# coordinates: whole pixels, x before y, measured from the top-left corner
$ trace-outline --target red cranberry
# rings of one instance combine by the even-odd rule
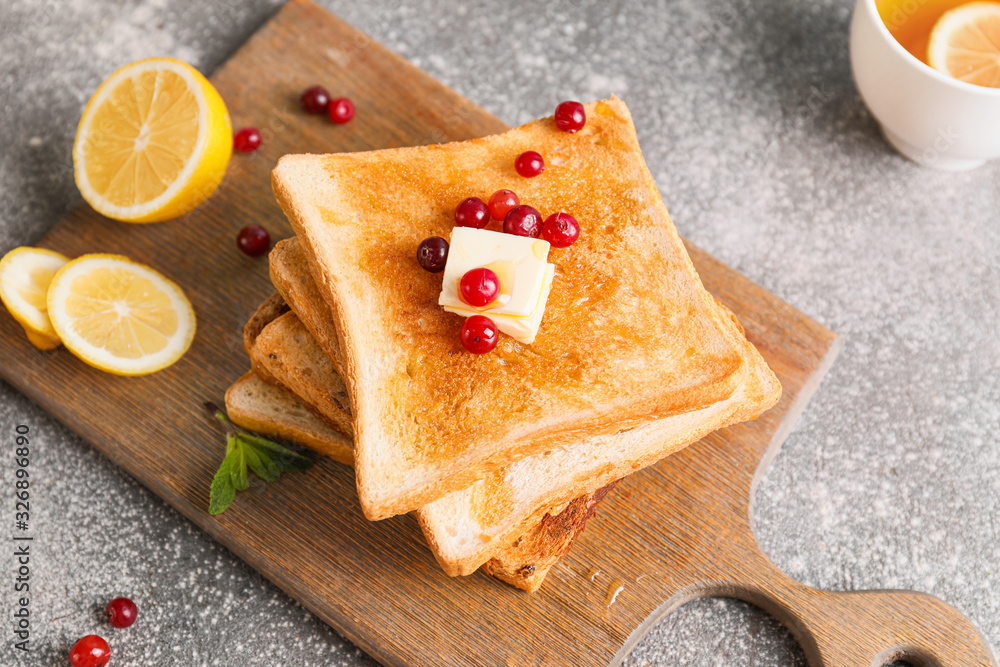
[[[233,148],[238,152],[243,153],[248,153],[256,151],[261,144],[261,134],[256,128],[250,127],[241,128],[235,135]]]
[[[540,213],[532,207],[527,205],[518,205],[509,211],[504,219],[503,230],[506,233],[521,236],[532,237],[537,238],[540,234],[543,222]]]
[[[432,273],[437,273],[443,271],[446,265],[449,249],[449,245],[446,240],[440,237],[431,237],[421,242],[418,248],[417,255],[418,262],[423,269]]]
[[[511,209],[520,204],[519,198],[513,191],[506,189],[501,189],[494,193],[490,198],[488,206],[491,215],[494,219],[502,221]]]
[[[575,133],[584,127],[586,120],[586,116],[584,108],[582,104],[576,101],[565,101],[556,106],[554,119],[557,127],[561,130],[570,133]]]
[[[133,601],[125,597],[119,597],[110,601],[106,608],[106,613],[109,623],[116,628],[126,628],[132,625],[136,621],[137,615],[137,607]]]
[[[270,236],[266,229],[259,225],[255,224],[250,224],[241,229],[238,235],[237,242],[239,249],[250,257],[258,257],[266,254],[270,250],[271,242]]]
[[[519,175],[523,177],[530,178],[541,174],[545,167],[543,158],[540,154],[534,151],[525,151],[518,156],[515,161],[515,168]]]
[[[476,197],[470,197],[462,200],[455,211],[454,217],[456,225],[460,227],[470,227],[480,229],[484,228],[488,224],[490,217],[490,209],[482,200]]]
[[[559,212],[551,215],[544,221],[541,232],[541,238],[547,241],[554,247],[567,247],[573,244],[579,236],[579,226],[576,220],[569,214],[563,212]]]
[[[474,307],[483,307],[493,302],[498,296],[500,292],[500,286],[499,279],[495,272],[485,267],[470,270],[460,279],[460,294],[463,301]]]
[[[493,350],[497,345],[499,333],[494,323],[490,318],[480,315],[475,315],[466,319],[461,329],[460,338],[463,346],[470,352],[477,354],[484,354]]]
[[[87,635],[76,642],[70,650],[69,659],[71,667],[102,667],[108,663],[111,653],[109,645],[102,637],[95,635]]]
[[[355,108],[352,102],[347,98],[338,98],[329,101],[329,117],[332,122],[339,124],[344,124],[351,120],[354,116],[355,112]]]
[[[327,112],[330,99],[329,93],[322,86],[314,86],[305,90],[302,94],[300,99],[302,107],[307,113],[314,114],[321,114]]]

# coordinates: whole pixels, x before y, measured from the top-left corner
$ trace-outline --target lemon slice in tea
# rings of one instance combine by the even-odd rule
[[[958,80],[986,87],[1000,88],[1000,2],[972,2],[948,11],[938,20],[931,33],[928,51],[928,65]]]

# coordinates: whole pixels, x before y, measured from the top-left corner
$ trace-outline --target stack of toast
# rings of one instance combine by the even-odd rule
[[[642,158],[631,117],[623,101],[613,98],[586,105],[587,125],[577,133],[561,132],[550,117],[495,136],[451,144],[334,155],[284,156],[271,175],[275,194],[297,235],[276,245],[268,259],[276,294],[263,303],[245,327],[245,343],[253,370],[235,382],[225,397],[231,419],[246,428],[299,443],[354,467],[362,510],[372,520],[414,511],[431,550],[447,575],[468,575],[479,568],[519,588],[535,591],[618,480],[727,425],[755,417],[779,400],[780,384],[731,313],[704,290]],[[526,345],[502,333],[493,352],[479,355],[464,350],[457,335],[464,319],[438,306],[442,275],[423,271],[416,261],[417,245],[430,236],[450,237],[456,205],[468,196],[486,196],[505,187],[542,212],[569,211],[580,223],[579,241],[548,256],[556,269],[536,340]],[[521,178],[514,169],[514,158],[529,149],[545,155],[546,171],[533,178]]]

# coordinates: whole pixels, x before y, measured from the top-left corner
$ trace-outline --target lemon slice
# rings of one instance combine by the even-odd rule
[[[928,64],[935,69],[961,81],[987,87],[1000,88],[1000,2],[972,2],[948,11],[938,20],[931,34],[928,50]]]
[[[204,202],[216,189],[224,176],[232,151],[233,141],[230,117],[222,99],[212,85],[195,69],[183,62],[167,58],[148,58],[122,67],[105,80],[90,99],[79,123],[73,151],[74,176],[81,194],[92,207],[105,216],[126,222],[155,222],[176,218]]]
[[[34,332],[29,329],[25,328],[25,334],[30,343],[38,349],[44,351],[52,350],[58,347],[62,344],[60,339],[57,337],[49,337]]]
[[[189,301],[177,285],[152,269],[120,256],[90,253],[69,262],[54,276],[48,291],[47,304],[53,326],[66,347],[85,362],[102,370],[121,375],[145,375],[175,363],[189,348],[195,332],[195,316]]]
[[[49,285],[55,273],[69,261],[67,257],[49,250],[27,247],[18,247],[6,254],[0,262],[0,299],[12,315],[22,326],[33,345],[44,350],[53,349],[59,345],[60,341],[48,316],[46,298]]]

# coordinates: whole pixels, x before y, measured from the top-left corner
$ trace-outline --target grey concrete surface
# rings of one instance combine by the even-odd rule
[[[755,524],[760,543],[779,567],[806,584],[837,590],[907,587],[940,596],[970,616],[994,646],[1000,646],[1000,186],[1000,165],[953,175],[922,169],[899,157],[886,145],[852,85],[846,50],[850,0],[602,1],[510,4],[324,0],[329,8],[511,124],[547,114],[562,98],[591,99],[615,92],[630,104],[649,165],[682,234],[844,336],[844,351],[757,490]],[[0,639],[0,664],[63,665],[73,639],[94,631],[112,639],[115,667],[157,665],[366,665],[369,659],[6,385],[0,385],[1,499],[4,526],[13,521],[12,437],[17,423],[32,428],[34,477],[33,650],[27,657],[13,651],[9,620]],[[209,72],[276,10],[277,1],[5,0],[0,19],[0,251],[35,240],[79,199],[71,178],[70,149],[76,122],[89,94],[114,67],[141,57],[169,54]],[[759,609],[731,600],[704,600],[689,604],[665,619],[627,660],[629,665],[804,665],[804,657],[789,633]],[[139,602],[140,621],[130,630],[112,631],[99,617],[107,598],[127,594]],[[2,586],[6,619],[16,600],[9,581]],[[13,562],[5,557],[0,576],[13,580]]]

